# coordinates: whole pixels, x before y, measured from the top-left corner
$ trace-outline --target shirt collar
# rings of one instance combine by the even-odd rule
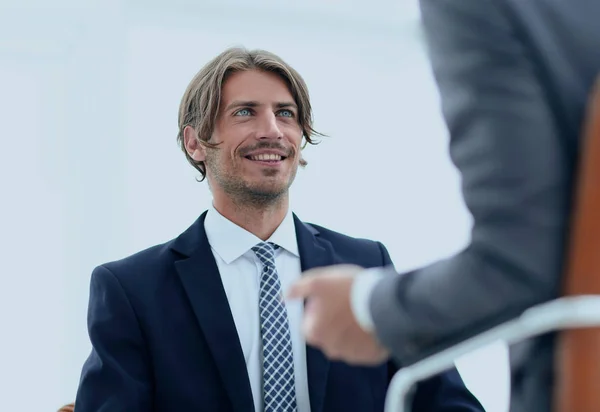
[[[204,224],[207,237],[212,248],[221,258],[227,264],[229,264],[249,251],[252,247],[261,242],[261,239],[226,218],[222,215],[211,205],[207,213]],[[272,242],[296,256],[299,257],[293,214],[289,211],[280,225],[267,241]]]

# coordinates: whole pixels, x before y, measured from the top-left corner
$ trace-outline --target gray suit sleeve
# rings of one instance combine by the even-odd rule
[[[412,272],[386,278],[375,287],[369,301],[378,339],[402,362],[411,363],[439,349],[517,315],[528,307],[554,297],[559,289],[566,225],[570,195],[569,170],[566,153],[561,149],[560,137],[531,51],[513,30],[507,16],[494,0],[421,0],[421,7],[433,71],[441,95],[442,109],[450,134],[450,156],[461,175],[464,200],[474,220],[470,243],[460,254]]]

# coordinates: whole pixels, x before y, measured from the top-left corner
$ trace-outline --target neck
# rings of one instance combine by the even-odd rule
[[[288,194],[284,194],[281,198],[267,204],[256,204],[246,201],[237,201],[228,197],[216,196],[213,197],[213,205],[216,210],[227,219],[265,241],[272,235],[279,226],[287,214],[289,206]]]

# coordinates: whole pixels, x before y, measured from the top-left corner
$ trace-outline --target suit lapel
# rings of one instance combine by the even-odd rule
[[[218,368],[220,376],[225,386],[234,410],[238,412],[254,411],[254,405],[244,357],[230,309],[218,269],[204,230],[205,212],[194,224],[175,241],[173,249],[188,257],[175,262],[176,269],[192,307],[197,320],[207,342]]]
[[[331,265],[335,263],[331,243],[319,237],[319,232],[313,227],[306,224],[301,221],[294,215],[295,225],[302,271],[318,267]],[[307,362],[307,370],[309,393],[311,412],[322,412],[329,368],[329,361],[321,351],[307,344],[306,350]]]

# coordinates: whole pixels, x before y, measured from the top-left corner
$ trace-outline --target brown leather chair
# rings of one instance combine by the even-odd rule
[[[66,405],[62,407],[57,411],[59,412],[74,412],[74,403],[72,403],[67,405]]]
[[[583,144],[581,152],[580,167],[572,221],[572,234],[565,277],[565,296],[590,295],[600,295],[600,76],[589,103]],[[562,412],[585,412],[600,411],[600,328],[583,328],[561,331],[557,345],[555,368],[557,380],[556,391],[555,410]]]
[[[500,340],[511,344],[553,331],[559,331],[555,363],[556,376],[553,407],[556,412],[600,412],[600,102],[600,78],[599,76],[588,104],[580,157],[571,223],[571,235],[568,244],[563,296],[553,301],[539,305],[524,312],[521,316],[398,371],[392,380],[386,399],[386,412],[404,412],[410,410],[410,389],[417,382],[439,373],[451,367],[457,358]]]

